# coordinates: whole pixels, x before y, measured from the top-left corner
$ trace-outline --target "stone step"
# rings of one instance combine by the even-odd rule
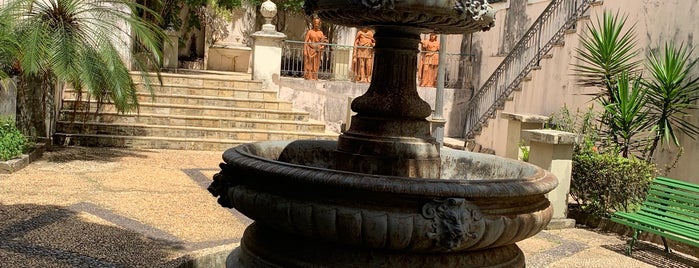
[[[76,133],[98,135],[123,136],[139,136],[158,137],[181,138],[199,138],[221,140],[261,141],[274,140],[295,140],[304,137],[333,138],[337,136],[336,134],[321,132],[314,132],[284,131],[260,129],[232,128],[214,128],[158,125],[111,123],[83,122],[77,122],[59,121],[57,124],[57,132],[66,133]]]
[[[161,73],[161,79],[163,84],[167,84],[184,86],[203,87],[226,88],[232,88],[254,90],[259,90],[263,89],[262,82],[251,80],[249,74],[238,74],[234,73],[228,74],[183,74]],[[145,80],[139,73],[135,72],[131,76],[134,82],[139,84],[149,80],[154,85],[159,85],[160,83],[155,73],[148,73]]]
[[[292,104],[291,102],[274,99],[254,99],[244,98],[224,97],[212,96],[190,95],[168,94],[152,94],[141,92],[137,93],[139,103],[145,103],[149,102],[167,104],[176,104],[189,105],[246,108],[265,109],[287,111],[292,111]],[[75,101],[78,92],[71,90],[64,92],[63,99],[69,101]],[[87,96],[84,92],[81,100],[86,100]]]
[[[182,138],[160,137],[132,136],[107,135],[85,134],[74,134],[58,132],[54,136],[54,143],[63,145],[116,147],[140,149],[161,149],[186,150],[223,151],[238,145],[251,142],[240,140],[216,140],[200,138]],[[312,136],[301,136],[305,139],[320,139]]]
[[[140,92],[167,95],[191,95],[206,96],[229,97],[259,99],[273,99],[277,97],[277,92],[272,90],[260,89],[231,88],[213,87],[209,87],[191,86],[174,84],[152,85],[150,90],[147,89],[145,84],[139,83],[136,86],[137,91]]]
[[[176,115],[199,116],[208,116],[224,118],[232,118],[241,117],[255,119],[280,120],[287,120],[308,121],[310,115],[306,112],[296,111],[287,111],[267,109],[243,108],[191,105],[154,103],[149,102],[139,103],[139,113],[150,114]],[[88,104],[84,102],[77,107],[77,111],[90,111],[94,112],[97,108],[97,103],[93,102]],[[100,112],[117,113],[116,107],[112,104],[106,103],[102,105]],[[72,110],[76,101],[75,100],[63,99],[63,107],[67,109]]]
[[[199,96],[222,97],[226,97],[252,99],[256,99],[273,100],[277,98],[277,92],[272,90],[256,89],[225,88],[213,87],[204,87],[170,84],[156,85],[152,85],[151,90],[148,90],[145,85],[138,83],[136,87],[137,92],[149,94],[166,95],[186,95]],[[66,89],[63,93],[74,97],[76,94],[75,90],[71,89]]]
[[[313,132],[325,132],[325,124],[321,122],[313,120],[306,121],[284,120],[273,120],[242,118],[227,118],[204,116],[170,115],[141,113],[139,114],[120,114],[113,112],[102,112],[96,115],[94,112],[84,113],[73,113],[69,110],[65,110],[60,113],[59,120],[69,122],[93,122],[123,124],[136,124],[155,125],[178,126],[200,127],[215,128],[240,128],[266,130]]]

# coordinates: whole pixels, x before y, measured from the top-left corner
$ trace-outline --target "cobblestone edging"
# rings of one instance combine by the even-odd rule
[[[19,158],[6,161],[0,162],[0,174],[10,174],[20,170],[25,167],[30,163],[37,160],[42,156],[44,152],[46,147],[44,143],[38,143],[34,145],[34,147],[28,154],[24,154]]]

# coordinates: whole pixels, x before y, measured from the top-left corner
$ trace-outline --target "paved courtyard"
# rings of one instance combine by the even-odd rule
[[[58,147],[24,169],[13,174],[0,174],[0,267],[182,267],[186,264],[201,261],[213,253],[226,253],[239,242],[244,229],[251,221],[235,211],[220,207],[206,189],[221,160],[221,152],[152,150],[133,150],[105,148]],[[623,255],[627,239],[613,234],[604,234],[581,228],[545,231],[518,244],[525,253],[528,267],[699,267],[699,260],[682,254],[666,254],[661,246],[644,242],[639,243],[632,257]]]

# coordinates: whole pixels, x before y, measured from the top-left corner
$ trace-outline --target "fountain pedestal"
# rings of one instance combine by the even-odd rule
[[[421,1],[307,0],[305,7],[326,21],[354,26],[370,26],[376,30],[375,63],[370,87],[366,93],[352,102],[352,110],[356,112],[350,128],[335,141],[282,141],[245,144],[225,151],[220,171],[209,188],[222,206],[235,208],[256,222],[245,230],[240,247],[229,259],[231,267],[405,267],[524,267],[524,256],[515,243],[532,236],[544,228],[551,218],[552,208],[544,194],[556,187],[557,181],[551,173],[529,164],[497,157],[447,149],[440,150],[436,141],[430,134],[430,124],[426,119],[431,113],[431,107],[418,96],[416,86],[417,50],[420,32],[462,33],[488,29],[492,26],[493,11],[479,1],[464,0],[448,1]]]

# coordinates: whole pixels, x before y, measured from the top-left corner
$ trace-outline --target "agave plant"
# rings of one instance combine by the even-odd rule
[[[602,17],[597,19],[597,21],[587,25],[586,31],[580,36],[580,40],[582,47],[576,49],[577,53],[576,58],[581,61],[581,64],[574,64],[573,69],[580,84],[586,86],[594,86],[603,88],[605,91],[598,96],[610,98],[613,94],[611,89],[616,85],[615,78],[623,71],[627,71],[632,74],[636,73],[641,61],[636,59],[638,52],[636,48],[635,25],[628,28],[625,26],[627,17],[605,11]]]
[[[628,157],[632,149],[641,147],[634,138],[637,134],[645,132],[649,126],[648,115],[648,108],[645,107],[647,101],[646,94],[641,81],[640,77],[631,80],[630,74],[626,71],[622,71],[616,78],[616,83],[611,92],[613,101],[602,99],[599,100],[604,107],[605,113],[602,118],[604,125],[608,127],[607,132],[618,146],[622,156]]]
[[[142,57],[133,57],[133,63],[137,69],[145,71],[149,63],[159,63],[162,56],[162,42],[165,36],[162,30],[151,20],[144,20],[142,15],[146,14],[151,18],[158,18],[157,14],[145,7],[129,0],[10,0],[0,12],[3,19],[13,22],[2,24],[0,31],[10,33],[19,46],[14,55],[14,60],[21,71],[22,79],[28,80],[37,79],[44,81],[53,81],[73,87],[79,96],[85,93],[99,101],[112,101],[119,112],[134,111],[138,105],[135,85],[131,78],[128,65],[123,58],[130,53],[129,48],[139,51],[146,51]],[[40,86],[40,90],[49,92],[30,92],[37,87],[24,89],[29,93],[43,95],[44,103],[54,95],[50,87]],[[51,134],[38,132],[39,136],[47,136]],[[34,120],[40,122],[45,120]]]
[[[677,133],[681,132],[694,140],[699,134],[699,127],[686,118],[690,110],[697,109],[696,103],[699,98],[699,77],[690,78],[690,74],[698,59],[690,60],[692,51],[682,45],[675,47],[674,43],[670,42],[665,44],[662,54],[658,54],[657,50],[651,50],[647,58],[647,67],[650,77],[642,82],[647,87],[648,103],[650,110],[650,117],[653,123],[654,136],[649,150],[646,155],[646,159],[651,159],[659,143],[680,145]]]

